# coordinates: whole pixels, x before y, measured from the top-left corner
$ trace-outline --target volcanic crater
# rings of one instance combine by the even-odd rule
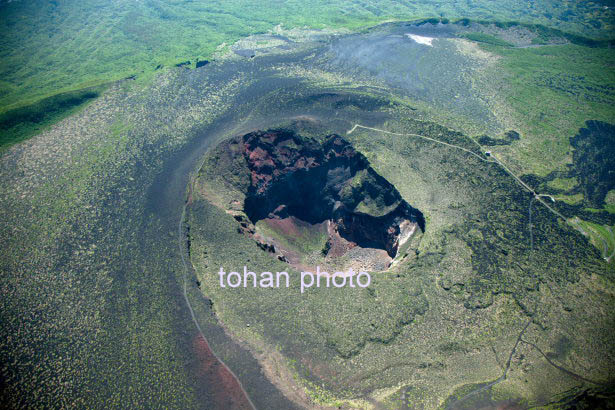
[[[281,260],[301,269],[313,269],[316,265],[338,271],[348,268],[377,271],[387,269],[395,260],[405,257],[412,239],[424,231],[425,221],[422,213],[404,200],[394,186],[374,170],[365,156],[353,148],[350,143],[334,133],[319,140],[302,136],[292,130],[277,129],[251,132],[222,143],[214,152],[215,161],[208,171],[217,173],[223,185],[235,194],[223,204],[239,223],[238,231],[254,238],[263,250],[273,253]],[[208,189],[221,190],[221,183],[213,183]]]

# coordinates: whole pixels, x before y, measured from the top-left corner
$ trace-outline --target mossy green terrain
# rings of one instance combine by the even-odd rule
[[[18,143],[40,132],[52,124],[57,122],[66,117],[73,114],[86,103],[99,96],[104,87],[91,87],[93,88],[59,94],[41,100],[34,104],[10,110],[0,114],[0,151],[13,144]]]
[[[420,3],[379,2],[375,4],[357,1],[332,2],[319,0],[282,2],[268,7],[257,1],[230,1],[216,2],[161,0],[142,2],[91,0],[76,3],[65,0],[37,2],[26,0],[0,2],[0,30],[2,34],[0,76],[0,112],[34,103],[42,98],[136,75],[148,77],[160,66],[171,66],[188,61],[194,66],[198,60],[209,59],[219,46],[232,43],[243,37],[265,32],[280,24],[289,29],[300,27],[342,29],[357,29],[391,20],[407,20],[426,17],[452,19],[467,17],[478,19],[517,20],[527,23],[540,23],[591,37],[601,37],[612,28],[613,11],[599,2],[589,3],[546,1],[530,6],[524,1],[509,1],[506,5],[494,0],[468,1],[452,4],[434,1],[424,1]]]
[[[475,33],[469,32],[471,33],[465,33],[462,37],[475,42],[484,43],[500,46],[509,47],[513,46],[513,44],[499,38],[495,36],[483,33]]]
[[[611,68],[615,62],[615,56],[609,48],[592,48],[571,44],[521,48],[500,47],[488,45],[484,48],[498,57],[498,61],[493,67],[493,77],[497,89],[494,101],[502,101],[505,105],[494,104],[496,114],[506,128],[517,130],[523,137],[508,147],[497,147],[518,165],[523,172],[545,175],[555,170],[563,170],[572,160],[572,151],[569,139],[590,119],[612,122],[615,117],[613,87],[615,76]]]
[[[462,21],[437,25],[423,21],[413,25],[402,26],[398,29],[386,28],[371,30],[366,38],[349,36],[334,44],[329,69],[357,80],[377,82],[379,86],[397,89],[399,98],[420,111],[425,119],[438,122],[477,138],[489,138],[496,143],[489,149],[502,155],[517,173],[546,176],[554,172],[563,172],[574,160],[572,140],[590,119],[611,123],[615,117],[613,86],[615,79],[612,68],[614,55],[608,44],[584,45],[580,42],[566,38],[566,33],[543,31],[531,26],[466,23]],[[432,46],[410,45],[401,36],[414,32],[436,39]],[[545,43],[537,45],[531,42],[541,35]],[[513,130],[518,137],[507,142],[506,137]]]
[[[582,232],[586,236],[587,236],[593,245],[600,250],[604,259],[609,263],[611,263],[615,254],[615,235],[613,232],[613,226],[602,225],[582,220],[578,218],[574,218],[570,223]]]

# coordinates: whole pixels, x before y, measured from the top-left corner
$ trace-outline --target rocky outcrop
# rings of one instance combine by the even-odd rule
[[[401,196],[395,187],[371,168],[367,159],[339,135],[329,135],[322,144],[313,139],[302,137],[289,130],[254,131],[243,136],[240,143],[242,153],[249,171],[250,183],[244,202],[244,211],[252,223],[265,219],[283,219],[291,217],[312,224],[317,224],[327,221],[332,238],[336,234],[355,245],[367,248],[384,249],[392,259],[396,256],[399,246],[412,235],[417,226],[424,231],[424,219],[422,213],[408,204]]]

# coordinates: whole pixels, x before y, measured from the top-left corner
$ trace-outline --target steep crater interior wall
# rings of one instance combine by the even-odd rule
[[[415,233],[425,231],[424,215],[405,201],[394,186],[370,167],[368,160],[341,137],[335,134],[325,137],[322,142],[301,136],[292,131],[283,129],[252,132],[232,141],[236,145],[231,154],[237,160],[241,155],[249,182],[244,185],[243,216],[240,211],[236,216],[242,227],[243,232],[254,237],[264,249],[277,254],[279,258],[299,267],[334,264],[339,271],[343,266],[360,269],[383,270],[389,267],[402,248]],[[229,172],[221,169],[222,174]]]

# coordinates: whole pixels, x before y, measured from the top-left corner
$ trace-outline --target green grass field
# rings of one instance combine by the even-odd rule
[[[11,145],[22,141],[40,132],[50,125],[74,113],[85,105],[90,101],[98,97],[104,89],[104,86],[97,86],[75,91],[57,94],[43,99],[35,103],[10,110],[0,114],[0,151]]]
[[[512,44],[499,38],[492,35],[481,33],[467,33],[462,36],[469,40],[481,43],[485,43],[500,46],[509,47],[513,46]]]
[[[587,221],[582,220],[578,218],[570,220],[571,225],[575,227],[585,235],[594,246],[600,250],[604,259],[609,263],[613,261],[613,257],[615,254],[615,234],[612,226],[602,225]]]
[[[151,73],[158,65],[171,65],[182,61],[208,58],[219,44],[233,42],[247,35],[265,32],[282,23],[283,27],[345,28],[356,29],[385,21],[430,17],[512,20],[543,24],[594,37],[603,37],[612,25],[613,12],[598,3],[563,3],[551,0],[528,6],[527,2],[518,0],[503,2],[492,0],[449,2],[428,1],[402,3],[390,0],[375,2],[352,0],[341,1],[321,0],[270,2],[269,6],[259,0],[208,1],[150,0],[140,2],[129,2],[101,0],[86,0],[78,2],[66,0],[42,1],[24,0],[0,4],[0,112],[30,103],[61,92],[72,91],[137,74]]]
[[[526,172],[545,175],[554,170],[565,170],[566,165],[572,161],[570,139],[590,118],[612,123],[615,116],[615,72],[612,68],[615,64],[615,55],[609,47],[588,47],[574,44],[552,45],[524,48],[516,48],[491,44],[483,41],[481,47],[500,58],[490,74],[490,85],[496,84],[493,91],[496,99],[501,99],[507,108],[496,113],[503,123],[520,132],[525,143],[512,145],[512,156]]]
[[[602,257],[609,263],[613,261],[613,257],[615,254],[615,236],[612,226],[602,225],[595,223],[582,220],[578,218],[570,220],[570,224],[581,231],[584,235],[588,237],[590,242],[602,252]]]

